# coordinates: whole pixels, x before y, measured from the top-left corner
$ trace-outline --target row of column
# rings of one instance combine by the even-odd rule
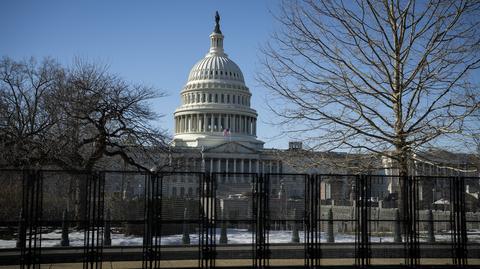
[[[231,133],[241,133],[251,135],[256,135],[256,118],[249,116],[233,114],[224,114],[211,113],[207,114],[192,114],[177,116],[175,118],[175,133],[213,132],[221,132],[228,128]]]
[[[208,93],[187,93],[182,95],[183,104],[194,104],[213,103],[217,103],[236,104],[241,105],[250,106],[250,101],[249,96],[245,95],[223,94],[214,93],[216,94]]]
[[[205,161],[205,171],[210,172],[221,172],[244,173],[281,173],[282,169],[281,161],[277,160],[265,160],[249,159],[227,158],[207,158]],[[178,160],[178,166],[184,167],[183,171],[189,172],[202,171],[202,163],[201,159],[191,158],[193,159],[188,158],[183,160]]]

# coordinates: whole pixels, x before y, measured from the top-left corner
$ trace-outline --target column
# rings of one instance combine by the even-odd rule
[[[184,132],[187,132],[188,131],[187,126],[187,118],[184,114],[183,119],[184,117]]]
[[[213,158],[211,158],[210,161],[210,172],[213,172]]]
[[[226,165],[225,170],[226,173],[230,172],[229,171],[229,160],[227,157],[225,160]]]
[[[222,118],[222,114],[218,114],[218,125],[217,129],[219,129],[216,131],[223,131]]]
[[[195,117],[196,116],[192,114],[191,116],[190,114],[190,120],[191,118],[190,123],[191,126],[190,127],[190,132],[194,132],[195,124],[195,120],[194,122]]]
[[[249,167],[248,172],[251,173],[252,173],[252,161],[253,160],[249,159]]]
[[[243,134],[244,133],[243,128],[244,127],[243,120],[243,115],[241,115],[239,119],[240,126],[238,127],[240,127],[239,130],[240,128],[239,132]]]
[[[213,114],[214,113],[210,114],[210,133],[213,133],[213,122],[214,124],[213,119],[214,121],[213,117]]]
[[[183,116],[179,116],[179,123],[180,131],[182,134],[183,130]]]
[[[244,116],[244,133],[247,134],[248,134],[248,124],[247,126],[248,117],[246,116]]]
[[[218,172],[221,172],[221,166],[222,160],[220,157],[218,160],[217,158],[218,165],[217,166]]]
[[[202,132],[206,132],[207,130],[207,125],[206,114],[203,114],[203,128]]]
[[[240,169],[241,173],[244,173],[244,159],[241,159],[241,171]]]
[[[234,173],[237,173],[236,160],[237,159],[232,159],[233,163],[233,169]],[[236,176],[235,174],[232,178],[232,182],[235,182],[236,180]]]

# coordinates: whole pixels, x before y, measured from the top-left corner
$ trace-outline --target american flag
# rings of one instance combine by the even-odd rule
[[[230,132],[229,128],[225,128],[227,129],[224,129],[223,134],[223,136],[230,136],[231,132]]]

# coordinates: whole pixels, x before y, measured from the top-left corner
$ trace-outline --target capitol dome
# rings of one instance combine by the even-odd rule
[[[210,35],[210,49],[203,59],[199,60],[190,71],[187,82],[181,92],[181,106],[177,108],[174,114],[175,118],[175,134],[173,142],[175,146],[196,147],[210,147],[229,142],[237,142],[253,148],[263,148],[263,142],[256,139],[257,112],[250,107],[251,94],[245,83],[243,75],[238,65],[228,57],[223,48],[224,37],[220,29],[219,16],[217,16],[214,30]]]
[[[244,83],[243,75],[240,69],[237,64],[228,58],[226,54],[221,55],[208,53],[207,56],[196,63],[191,70],[187,81],[190,81],[208,79],[217,79],[237,81]]]

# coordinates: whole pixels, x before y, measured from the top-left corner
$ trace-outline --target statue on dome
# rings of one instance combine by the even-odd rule
[[[215,26],[214,32],[217,33],[221,34],[221,32],[219,23],[220,19],[220,15],[219,15],[218,11],[216,11],[215,18],[216,25]]]

